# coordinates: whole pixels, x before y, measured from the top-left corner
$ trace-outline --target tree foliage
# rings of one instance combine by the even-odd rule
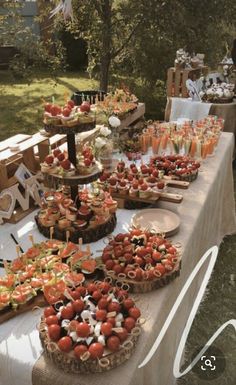
[[[33,32],[32,26],[30,27],[26,25],[22,12],[25,4],[21,1],[16,1],[6,0],[1,3],[0,32],[0,46],[11,45],[17,49],[17,53],[11,61],[10,64],[10,68],[14,76],[19,77],[25,77],[29,79],[31,75],[33,75],[36,69],[40,69],[45,68],[50,69],[52,73],[56,72],[59,68],[62,68],[64,61],[64,53],[62,45],[60,41],[55,40],[51,37],[43,40]]]

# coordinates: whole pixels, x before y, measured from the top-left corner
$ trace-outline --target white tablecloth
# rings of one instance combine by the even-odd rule
[[[182,304],[165,338],[151,361],[143,369],[138,369],[138,365],[142,362],[155,340],[167,316],[187,278],[199,259],[208,248],[215,244],[219,245],[224,235],[236,232],[235,207],[233,191],[232,164],[232,156],[234,144],[233,134],[223,132],[215,156],[204,161],[197,180],[192,183],[188,190],[181,190],[184,196],[184,201],[180,205],[160,201],[160,207],[170,209],[179,214],[181,221],[180,232],[173,237],[173,241],[180,241],[183,246],[182,268],[180,277],[164,288],[140,296],[137,304],[141,309],[143,315],[147,320],[143,327],[143,332],[133,355],[127,363],[107,373],[75,376],[64,373],[57,369],[42,356],[37,360],[40,354],[40,347],[37,332],[32,332],[39,319],[31,312],[1,325],[0,344],[0,385],[12,385],[17,377],[17,385],[31,385],[31,372],[33,385],[41,384],[74,385],[121,385],[171,385],[176,383],[172,373],[173,369],[173,361],[181,334],[203,275],[206,268],[202,268]],[[8,234],[13,232],[25,250],[30,246],[27,236],[29,232],[34,233],[35,241],[39,241],[44,238],[39,234],[33,221],[33,213],[31,215],[15,226],[7,224],[1,227],[0,257],[15,258],[14,246]],[[134,211],[118,210],[118,222],[115,233],[126,230]],[[102,240],[92,244],[92,251],[100,250],[104,245]],[[22,347],[22,356],[19,358],[18,348],[14,348],[13,343],[14,339],[18,346]],[[27,329],[32,331],[29,338],[24,335]],[[24,351],[30,352],[25,356]],[[19,323],[24,323],[24,327]]]
[[[192,120],[199,120],[205,118],[209,113],[211,105],[211,103],[204,103],[200,101],[192,101],[191,99],[172,97],[171,100],[171,104],[170,121],[177,121],[178,118],[186,118]]]

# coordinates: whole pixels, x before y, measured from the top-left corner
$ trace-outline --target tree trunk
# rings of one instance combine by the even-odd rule
[[[111,15],[112,1],[110,0],[103,0],[101,8],[101,16],[103,28],[102,41],[101,40],[102,46],[102,48],[101,53],[102,51],[100,66],[100,89],[106,92],[107,92],[109,77],[109,70],[111,62],[111,43],[112,39],[111,20]]]
[[[101,58],[100,73],[100,90],[107,92],[109,77],[110,59],[110,57],[103,57]]]

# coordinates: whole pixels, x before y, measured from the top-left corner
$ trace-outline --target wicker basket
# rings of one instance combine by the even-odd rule
[[[41,342],[46,354],[53,363],[58,367],[64,371],[70,373],[99,373],[107,371],[120,365],[126,361],[130,358],[134,350],[141,332],[141,326],[139,325],[135,327],[129,335],[126,341],[122,345],[122,346],[117,352],[104,354],[104,355],[101,359],[93,360],[88,358],[88,359],[84,361],[76,359],[73,354],[73,352],[68,353],[64,353],[60,351],[56,343],[50,341],[47,333],[46,326],[45,322],[42,320],[39,326],[39,334]]]

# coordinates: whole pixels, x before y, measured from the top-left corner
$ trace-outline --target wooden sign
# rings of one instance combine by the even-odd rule
[[[16,184],[4,190],[0,194],[0,224],[4,224],[3,219],[10,219],[13,214],[15,206],[17,200],[23,211],[29,210],[30,198],[31,196],[37,205],[41,206],[40,190],[41,192],[44,188],[43,184],[39,183],[38,179],[41,175],[35,175],[25,180],[25,194],[23,195],[19,189],[19,183]]]

